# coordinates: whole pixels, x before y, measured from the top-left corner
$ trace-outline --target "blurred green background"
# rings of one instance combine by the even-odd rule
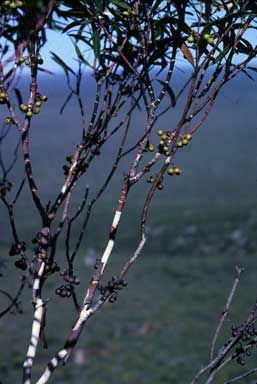
[[[188,147],[178,152],[175,163],[184,170],[182,176],[165,179],[164,191],[157,191],[147,225],[148,241],[140,259],[127,275],[128,287],[122,291],[114,304],[108,304],[90,320],[83,333],[68,365],[56,371],[49,383],[61,384],[89,382],[93,384],[150,384],[189,383],[200,366],[208,362],[211,339],[234,278],[236,265],[245,268],[219,343],[231,334],[231,326],[241,324],[256,301],[256,241],[257,218],[256,189],[257,98],[255,83],[240,77],[222,91],[212,112]],[[63,180],[62,166],[66,155],[71,154],[80,137],[78,110],[74,100],[60,116],[58,111],[65,98],[65,83],[61,75],[51,80],[41,77],[40,90],[49,95],[49,100],[33,123],[31,142],[33,167],[43,201],[54,200]],[[122,162],[112,184],[95,207],[75,265],[75,271],[82,281],[78,289],[78,296],[82,300],[93,269],[91,260],[101,256],[108,238],[108,233],[121,187],[124,174],[132,157]],[[30,290],[26,289],[22,299],[23,314],[9,314],[0,320],[0,378],[3,384],[21,382],[21,368],[26,351],[30,333],[32,314]],[[49,347],[46,351],[39,348],[34,370],[35,378],[39,376],[51,356],[61,348],[76,316],[71,300],[58,298],[53,291],[63,282],[59,275],[48,278],[43,295],[48,300],[46,335]],[[132,190],[124,213],[105,281],[119,270],[122,264],[136,248],[139,238],[139,228],[142,203],[149,186],[144,182]],[[118,134],[108,145],[74,195],[71,212],[76,212],[87,184],[92,198],[111,168],[113,157],[120,139]],[[4,276],[0,278],[0,287],[15,293],[19,283],[19,272],[13,268],[13,260],[8,255],[11,240],[7,212],[0,206],[0,239],[1,261],[5,262]],[[40,228],[40,222],[27,190],[25,188],[15,211],[20,237],[27,242],[30,255],[34,249],[31,240]],[[166,115],[155,129],[171,129],[178,121],[183,103],[182,99],[177,107]],[[233,362],[230,367],[218,376],[216,382],[221,383],[255,363],[256,352],[244,369]],[[143,113],[137,112],[133,120],[129,143],[135,142],[145,118]],[[15,131],[10,133],[3,149],[5,159],[10,161],[13,145],[18,136]],[[57,254],[57,263],[65,268],[64,241],[62,237]],[[22,162],[18,161],[10,179],[20,180],[22,176]],[[73,228],[72,245],[76,241],[83,215]],[[92,105],[92,94],[84,99],[88,114]],[[8,303],[0,295],[0,309]],[[93,91],[93,81],[89,77],[86,84]],[[178,71],[178,79],[174,86],[181,84]],[[28,89],[24,79],[23,89]],[[245,383],[252,383],[252,377]]]

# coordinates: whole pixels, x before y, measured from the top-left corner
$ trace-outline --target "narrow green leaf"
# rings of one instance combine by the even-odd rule
[[[99,58],[100,52],[100,34],[98,30],[94,30],[93,33],[93,48],[94,54],[96,58]]]
[[[214,63],[216,64],[220,62],[226,55],[231,48],[231,44],[228,44],[224,49],[215,59]]]
[[[127,10],[130,10],[131,8],[129,5],[122,1],[118,0],[112,0],[112,3],[118,6]]]
[[[54,52],[50,51],[50,53],[51,53],[53,57],[52,58],[64,71],[67,76],[69,72],[70,72],[75,75],[75,72],[56,54]]]
[[[81,25],[81,21],[74,21],[72,22],[65,27],[62,31],[62,33],[64,33],[76,26],[80,26]]]
[[[79,48],[77,44],[73,42],[76,53],[78,57],[85,65],[91,67],[92,69],[92,66],[84,57]]]

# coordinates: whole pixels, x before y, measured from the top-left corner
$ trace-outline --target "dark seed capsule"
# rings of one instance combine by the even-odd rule
[[[59,272],[60,271],[60,267],[57,265],[55,265],[54,268],[55,272]]]
[[[110,296],[109,301],[110,303],[114,303],[117,299],[117,295],[114,294]]]
[[[13,244],[10,249],[9,252],[9,254],[10,256],[14,256],[19,254],[19,250],[16,244]]]
[[[240,355],[237,359],[238,364],[243,365],[245,365],[245,361]]]
[[[61,291],[60,288],[57,288],[55,291],[56,294],[59,295],[60,295]]]
[[[23,271],[27,269],[27,265],[24,259],[19,259],[21,260],[17,260],[15,263],[16,268],[23,270]]]
[[[244,342],[248,340],[249,337],[248,337],[247,333],[244,333],[242,337],[242,339]]]
[[[100,290],[100,292],[103,296],[104,295],[107,293],[107,289],[104,287],[103,286]]]

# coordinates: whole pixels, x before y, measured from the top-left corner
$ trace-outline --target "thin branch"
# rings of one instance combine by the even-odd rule
[[[21,283],[19,288],[15,296],[13,297],[8,293],[0,289],[0,293],[8,297],[11,302],[1,313],[0,311],[0,318],[7,314],[9,312],[10,312],[13,307],[16,307],[18,310],[19,304],[19,302],[18,301],[22,293],[25,286],[26,281],[26,277],[24,275],[21,279]]]
[[[218,338],[223,324],[227,316],[231,303],[237,289],[238,283],[239,285],[240,276],[243,270],[242,268],[236,267],[236,276],[234,281],[229,295],[225,306],[218,323],[212,340],[210,354],[210,361],[212,360],[214,356],[214,352],[216,344]]]

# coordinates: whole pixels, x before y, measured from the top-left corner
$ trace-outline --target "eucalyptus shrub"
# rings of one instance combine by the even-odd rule
[[[2,290],[10,299],[10,306],[2,309],[1,317],[16,306],[26,283],[30,281],[33,307],[31,334],[23,366],[23,384],[45,384],[60,365],[67,362],[88,320],[109,301],[113,303],[127,284],[125,278],[129,269],[140,256],[146,242],[146,223],[154,194],[163,189],[166,177],[178,177],[183,171],[177,163],[176,154],[188,145],[193,145],[193,137],[208,116],[221,89],[241,72],[250,78],[255,69],[254,62],[257,52],[257,46],[249,37],[249,31],[256,35],[256,22],[257,4],[253,1],[193,1],[165,1],[115,0],[109,1],[5,0],[0,3],[0,66],[1,144],[10,130],[16,130],[21,140],[10,167],[6,166],[4,156],[0,157],[1,170],[0,197],[7,211],[13,238],[9,253],[15,260],[13,265],[22,271],[22,282],[15,298]],[[67,52],[67,57],[59,57],[56,52],[52,52],[52,59],[59,65],[67,80],[68,95],[62,109],[75,97],[78,103],[81,120],[81,138],[72,154],[68,154],[63,167],[64,181],[59,190],[53,191],[53,202],[45,204],[33,170],[30,149],[31,131],[37,128],[37,114],[48,107],[48,96],[43,94],[38,83],[39,71],[48,72],[41,50],[47,42],[47,30],[53,30],[73,40],[74,53]],[[83,278],[83,270],[78,277],[74,272],[76,257],[95,204],[112,181],[122,159],[128,155],[134,157],[125,173],[109,233],[109,238],[101,257],[96,263],[82,303],[77,298],[78,289],[84,290],[87,283]],[[56,289],[56,295],[73,299],[75,320],[69,335],[64,335],[64,344],[50,360],[40,378],[32,380],[32,369],[38,348],[46,346],[44,330],[47,325],[46,307],[47,303],[44,297],[44,285],[50,276],[61,274],[65,283]],[[254,326],[256,317],[255,306],[242,325],[234,328],[230,339],[216,351],[216,342],[225,319],[241,273],[238,268],[235,281],[213,339],[210,362],[197,373],[192,384],[201,379],[207,383],[213,382],[218,372],[234,359],[242,362],[257,340]],[[111,257],[126,203],[134,186],[148,182],[141,215],[139,243],[135,245],[135,250],[122,267],[109,281],[104,282],[105,269]],[[121,134],[121,140],[111,169],[101,188],[90,201],[87,187],[82,202],[72,217],[69,211],[73,205],[73,191],[87,178],[87,173],[112,137]],[[42,225],[31,234],[34,250],[20,237],[15,218],[15,210],[25,184],[29,187],[32,202]],[[86,115],[82,95],[82,81],[85,70],[93,76],[96,86],[93,106],[90,115]],[[160,118],[173,112],[180,98],[186,101],[177,123],[168,130],[159,129],[158,124]],[[131,130],[131,120],[137,108],[141,108],[144,118],[143,124],[137,127],[138,139],[131,145],[127,145],[128,134]],[[10,176],[20,150],[23,156],[25,176],[20,183],[14,183]],[[175,70],[182,62],[189,68],[184,73],[184,84],[178,91],[174,91]],[[19,83],[26,65],[30,70],[29,97],[25,98]],[[83,223],[74,248],[69,245],[74,223],[84,213]],[[56,264],[56,251],[64,233],[66,252],[62,265]],[[72,67],[66,61],[71,54],[76,56],[76,66]]]

